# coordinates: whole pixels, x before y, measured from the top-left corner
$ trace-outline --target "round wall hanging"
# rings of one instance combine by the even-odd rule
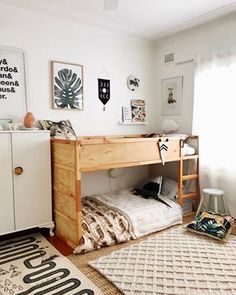
[[[140,79],[139,79],[135,76],[134,75],[130,75],[127,79],[127,86],[130,91],[134,91],[137,90],[138,86],[139,88],[140,83]]]

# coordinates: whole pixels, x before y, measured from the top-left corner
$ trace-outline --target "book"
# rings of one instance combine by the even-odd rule
[[[122,109],[122,122],[125,123],[130,123],[132,122],[131,109],[132,108],[128,107],[123,106]]]
[[[132,100],[131,101],[131,108],[132,122],[145,122],[146,115],[145,108],[145,100],[141,99],[134,99]]]

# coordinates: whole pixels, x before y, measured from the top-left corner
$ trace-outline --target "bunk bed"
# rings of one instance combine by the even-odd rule
[[[56,226],[56,235],[66,242],[69,245],[74,248],[78,245],[82,235],[81,216],[81,173],[109,169],[155,164],[162,162],[161,154],[159,148],[159,142],[162,137],[148,137],[145,135],[129,136],[108,136],[80,137],[76,140],[56,139],[51,139],[52,159],[53,185],[53,196],[54,218]],[[187,175],[183,175],[183,161],[189,159],[198,159],[198,155],[191,156],[187,157],[183,155],[183,139],[179,137],[164,137],[168,142],[168,152],[164,162],[169,162],[178,161],[178,202],[181,205],[184,198],[195,198],[197,204],[199,200],[199,184],[196,180],[196,191],[186,195],[183,194],[183,189],[182,182],[189,179],[194,179],[198,180],[198,164],[196,174]],[[191,139],[197,139],[197,136],[192,136]]]

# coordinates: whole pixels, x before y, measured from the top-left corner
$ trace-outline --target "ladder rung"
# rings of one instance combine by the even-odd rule
[[[198,159],[199,157],[199,155],[192,155],[190,156],[183,156],[183,160],[185,160]]]
[[[193,192],[191,193],[185,194],[181,197],[184,199],[195,197],[197,196],[197,192]]]
[[[185,180],[193,179],[197,179],[198,178],[198,174],[191,174],[189,175],[183,175],[182,177],[182,181]]]

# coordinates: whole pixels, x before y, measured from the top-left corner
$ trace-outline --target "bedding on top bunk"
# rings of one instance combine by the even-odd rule
[[[82,223],[83,235],[80,244],[73,252],[78,254],[88,252],[106,246],[138,238],[157,231],[162,230],[171,226],[182,223],[182,208],[175,202],[166,196],[160,195],[161,198],[171,206],[171,208],[153,199],[144,199],[143,197],[132,194],[131,190],[126,189],[114,192],[82,198]]]

